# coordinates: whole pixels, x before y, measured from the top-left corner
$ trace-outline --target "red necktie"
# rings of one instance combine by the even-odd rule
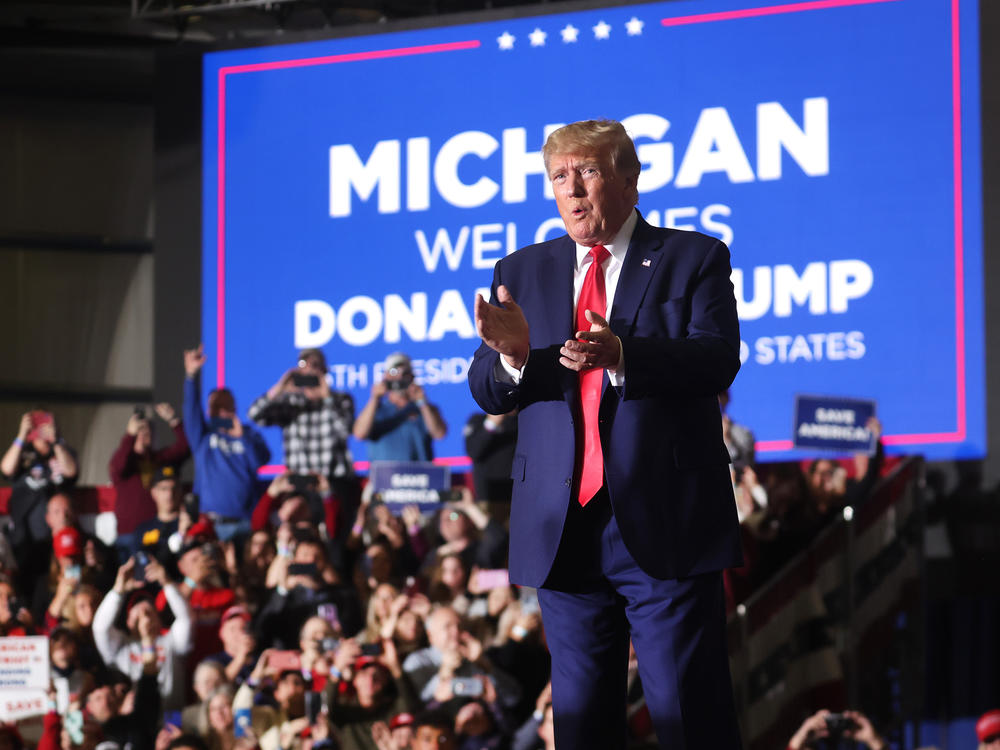
[[[582,424],[577,436],[577,458],[575,468],[576,474],[577,500],[584,507],[603,486],[603,455],[599,430],[599,409],[604,373],[604,368],[593,368],[580,373],[580,387]],[[589,309],[605,317],[607,304],[604,273],[601,265],[611,255],[603,245],[595,245],[590,251],[592,261],[586,273],[577,305],[576,331],[589,331],[591,326],[584,312]]]

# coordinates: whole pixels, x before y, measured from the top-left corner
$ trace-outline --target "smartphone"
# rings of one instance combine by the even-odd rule
[[[287,477],[297,492],[304,492],[316,487],[317,483],[317,479],[315,476],[306,474],[291,474]]]
[[[365,656],[380,656],[384,653],[384,649],[382,643],[365,643],[360,646],[361,654]]]
[[[209,421],[209,427],[211,431],[228,430],[233,429],[233,419],[225,417],[212,417]]]
[[[64,573],[64,577],[71,580],[79,580],[81,576],[81,570],[80,565],[76,564],[67,567]]]
[[[451,683],[452,693],[456,696],[460,696],[477,697],[482,695],[483,691],[483,687],[482,683],[479,679],[471,677],[458,677],[452,679]]]
[[[313,691],[309,691],[305,693],[305,712],[310,726],[314,725],[322,709],[322,697],[321,693]]]
[[[293,650],[284,650],[272,652],[268,660],[268,666],[276,673],[280,673],[287,670],[297,670],[301,669],[300,652]]]
[[[462,500],[463,493],[462,493],[461,489],[454,488],[447,490],[439,490],[438,493],[441,502],[458,502]]]
[[[140,419],[147,420],[147,416],[146,411],[144,406],[140,405],[136,405],[133,411],[134,415],[140,418]]]
[[[197,522],[200,516],[200,496],[194,493],[187,493],[184,498],[184,508],[186,513],[194,524]]]
[[[181,728],[181,712],[176,710],[172,711],[164,711],[164,724],[169,724],[178,728]]]
[[[297,372],[292,374],[292,381],[295,386],[300,387],[317,387],[320,383],[319,377],[317,375]]]
[[[315,563],[291,563],[288,567],[287,572],[289,576],[305,576],[314,578],[318,577],[318,569]]]
[[[507,569],[489,569],[477,571],[475,582],[477,588],[481,591],[488,591],[497,588],[509,585],[509,575]]]
[[[339,620],[339,614],[337,606],[331,603],[317,605],[317,615],[328,622],[335,632],[341,632],[341,624]],[[324,643],[328,640],[335,640],[333,639],[324,639]],[[327,650],[324,645],[324,650]]]
[[[133,570],[133,578],[137,581],[145,581],[145,568],[149,561],[148,555],[144,551],[139,551],[134,554],[135,566]]]

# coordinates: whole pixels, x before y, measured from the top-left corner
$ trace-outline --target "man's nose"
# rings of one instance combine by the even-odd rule
[[[576,197],[583,197],[586,193],[585,187],[582,178],[578,175],[574,175],[568,182],[568,191],[571,196]]]

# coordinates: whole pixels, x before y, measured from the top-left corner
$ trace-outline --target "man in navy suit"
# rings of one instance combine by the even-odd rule
[[[551,655],[555,738],[560,750],[617,750],[626,746],[626,672],[630,637],[637,653],[644,692],[661,746],[675,750],[730,750],[740,747],[725,640],[722,569],[742,564],[738,526],[717,397],[731,383],[740,366],[738,325],[728,249],[721,241],[693,232],[653,228],[636,211],[640,165],[632,142],[619,122],[585,121],[553,131],[542,151],[567,236],[521,249],[496,263],[490,304],[477,297],[475,313],[480,345],[469,373],[471,391],[484,412],[497,414],[519,409],[519,435],[513,466],[510,568],[512,582],[537,588]]]

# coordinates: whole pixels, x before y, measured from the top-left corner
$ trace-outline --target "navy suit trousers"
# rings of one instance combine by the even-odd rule
[[[738,750],[741,746],[734,704],[725,637],[725,608],[721,572],[709,573],[682,579],[658,580],[643,572],[625,548],[605,488],[585,507],[571,503],[555,564],[543,587],[538,592],[552,664],[553,707],[556,747],[560,750],[623,750],[626,746],[626,684],[630,637],[635,647],[643,690],[661,748],[672,750]]]

